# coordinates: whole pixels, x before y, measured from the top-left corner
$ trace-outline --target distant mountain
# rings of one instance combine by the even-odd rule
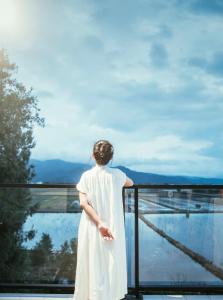
[[[68,162],[63,160],[57,159],[48,160],[40,161],[42,160],[31,159],[29,163],[35,165],[36,176],[32,180],[33,183],[74,183],[78,182],[83,171],[90,169],[92,165],[81,163]],[[126,173],[128,177],[132,178],[135,184],[223,184],[223,178],[209,178],[186,176],[180,176],[164,175],[142,172],[135,171],[130,169],[123,166],[113,166],[120,169]]]
[[[91,168],[91,166],[87,164],[79,163],[68,162],[63,160],[57,159],[48,160],[40,161],[42,160],[31,159],[29,164],[33,164],[35,167],[36,176],[32,179],[33,184],[34,183],[38,182],[57,183],[75,183],[79,180],[82,173],[84,171],[90,168]]]

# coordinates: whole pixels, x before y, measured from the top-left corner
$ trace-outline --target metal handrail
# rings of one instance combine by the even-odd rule
[[[130,187],[123,187],[124,189],[129,188],[149,188],[154,189],[158,188],[163,189],[223,189],[223,183],[221,184],[159,184],[150,183],[146,184],[135,184]],[[0,183],[0,187],[25,187],[46,188],[74,188],[76,187],[76,183],[27,183]]]

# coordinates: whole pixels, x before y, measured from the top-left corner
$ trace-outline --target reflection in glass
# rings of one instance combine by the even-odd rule
[[[222,285],[223,277],[223,254],[221,249],[223,248],[223,237],[220,233],[223,223],[223,199],[221,190],[202,190],[182,189],[178,190],[172,189],[140,189],[139,194],[139,247],[140,269],[140,285],[156,284],[179,285],[185,284],[194,285],[202,284]]]
[[[76,264],[77,234],[78,227],[81,211],[77,193],[75,189],[49,188],[1,188],[0,192],[1,212],[0,241],[2,246],[0,256],[0,279],[1,283],[70,283],[74,282]]]
[[[223,236],[221,232],[223,225],[223,194],[221,189],[198,190],[186,189],[173,189],[138,188],[138,198],[139,215],[139,275],[140,285],[171,285],[175,286],[180,285],[222,285],[223,279]],[[77,248],[77,236],[81,213],[79,203],[78,194],[75,188],[24,188],[18,187],[10,188],[0,187],[0,241],[1,245],[0,252],[0,283],[49,283],[74,284],[75,276]],[[124,193],[125,225],[128,272],[128,287],[134,287],[135,283],[135,192],[134,188],[125,188]]]

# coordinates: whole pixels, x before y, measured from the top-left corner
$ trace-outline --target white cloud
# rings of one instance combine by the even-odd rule
[[[88,162],[93,142],[100,138],[110,139],[116,150],[114,162],[122,163],[137,170],[152,171],[160,173],[204,175],[205,174],[223,176],[219,162],[220,158],[213,151],[222,147],[223,106],[222,101],[222,79],[189,64],[190,59],[196,56],[207,58],[223,48],[223,40],[218,37],[223,28],[222,18],[209,15],[195,15],[193,11],[175,1],[167,2],[163,0],[134,2],[122,1],[101,2],[93,1],[31,1],[21,0],[17,16],[20,21],[15,35],[4,30],[0,30],[0,42],[8,50],[10,60],[17,63],[19,67],[17,78],[27,86],[33,86],[38,97],[42,116],[46,117],[46,128],[35,128],[36,146],[32,153],[32,157],[40,159],[60,158],[66,160]],[[5,4],[5,0],[0,0],[0,10]]]

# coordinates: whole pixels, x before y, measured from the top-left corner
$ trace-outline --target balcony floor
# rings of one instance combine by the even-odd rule
[[[0,293],[0,300],[50,300],[54,299],[59,300],[72,300],[72,295],[70,294],[23,294],[15,293],[17,294],[9,293]],[[142,300],[219,300],[223,299],[223,295],[144,295]]]

